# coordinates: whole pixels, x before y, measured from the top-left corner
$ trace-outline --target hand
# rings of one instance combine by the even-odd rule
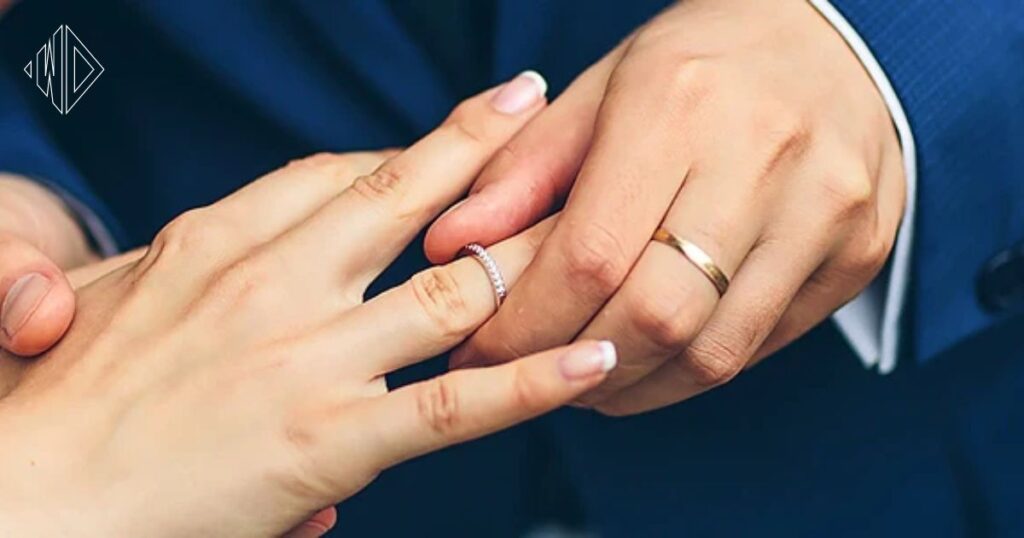
[[[557,225],[500,311],[453,358],[454,365],[492,363],[578,338],[614,339],[622,358],[615,374],[582,402],[611,415],[631,414],[666,406],[728,381],[744,368],[803,334],[865,288],[887,260],[901,216],[905,197],[900,148],[885,105],[858,60],[834,29],[805,1],[694,0],[677,4],[643,27],[575,81],[551,107],[535,119],[487,166],[468,200],[438,221],[427,235],[427,253],[434,261],[448,259],[460,244],[499,240],[550,211],[569,188],[573,188]],[[700,246],[733,280],[721,300],[709,280],[676,250],[650,240],[659,225]]]
[[[493,153],[545,105],[537,84],[521,78],[464,102],[441,127],[405,151],[382,162],[324,155],[290,164],[216,204],[183,215],[162,230],[143,258],[80,289],[77,322],[58,346],[28,367],[16,389],[0,402],[0,502],[2,535],[201,536],[272,536],[286,531],[320,509],[354,494],[383,469],[414,456],[506,427],[565,403],[601,382],[615,358],[606,345],[586,343],[546,352],[497,368],[460,371],[388,392],[384,374],[447,350],[475,329],[495,308],[490,284],[476,260],[466,259],[428,270],[368,302],[361,299],[365,288],[439,211],[460,197]],[[516,278],[554,222],[547,221],[491,249],[510,280]]]
[[[94,261],[96,257],[89,247],[82,231],[59,199],[38,184],[20,177],[0,174],[0,348],[22,356],[35,355],[50,348],[65,332],[74,315],[74,294],[63,270]]]

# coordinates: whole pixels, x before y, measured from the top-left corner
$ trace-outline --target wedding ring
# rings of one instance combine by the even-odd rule
[[[691,263],[706,276],[714,286],[720,297],[725,294],[729,286],[729,279],[721,269],[703,249],[691,242],[677,236],[663,227],[659,227],[653,236],[653,240],[669,246],[679,251]]]
[[[478,261],[484,269],[493,288],[496,304],[499,308],[507,295],[507,287],[504,278],[496,261],[484,247],[477,243],[472,243],[465,246],[462,250],[464,254],[468,254]]]

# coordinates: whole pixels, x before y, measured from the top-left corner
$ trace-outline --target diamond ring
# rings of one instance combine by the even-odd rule
[[[477,243],[471,243],[462,248],[462,252],[473,256],[481,265],[484,269],[492,286],[494,293],[496,304],[499,308],[507,295],[507,287],[504,278],[496,261],[486,249],[481,245]]]

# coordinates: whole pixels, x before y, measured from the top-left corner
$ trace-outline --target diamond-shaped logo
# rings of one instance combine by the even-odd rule
[[[33,80],[43,95],[49,98],[54,107],[63,115],[68,114],[104,72],[104,67],[68,25],[61,25],[36,53],[35,58],[27,63],[23,70],[28,77]]]

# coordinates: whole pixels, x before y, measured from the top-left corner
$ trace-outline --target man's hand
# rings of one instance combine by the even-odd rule
[[[532,121],[485,170],[467,201],[440,219],[427,235],[427,253],[435,262],[449,258],[464,244],[474,241],[488,244],[508,236],[546,214],[572,189],[557,225],[499,313],[453,356],[455,365],[499,362],[576,339],[612,339],[620,350],[621,366],[583,402],[609,414],[630,414],[666,406],[728,381],[745,367],[802,335],[866,287],[887,260],[902,215],[905,193],[900,148],[885,105],[859,61],[835,30],[805,1],[694,0],[671,7],[578,78],[552,106]],[[722,299],[705,276],[678,252],[650,239],[659,225],[702,248],[733,280]]]
[[[0,348],[19,355],[34,355],[49,349],[65,332],[73,317],[75,296],[63,271],[95,260],[82,231],[58,198],[44,188],[25,179],[0,174]]]

